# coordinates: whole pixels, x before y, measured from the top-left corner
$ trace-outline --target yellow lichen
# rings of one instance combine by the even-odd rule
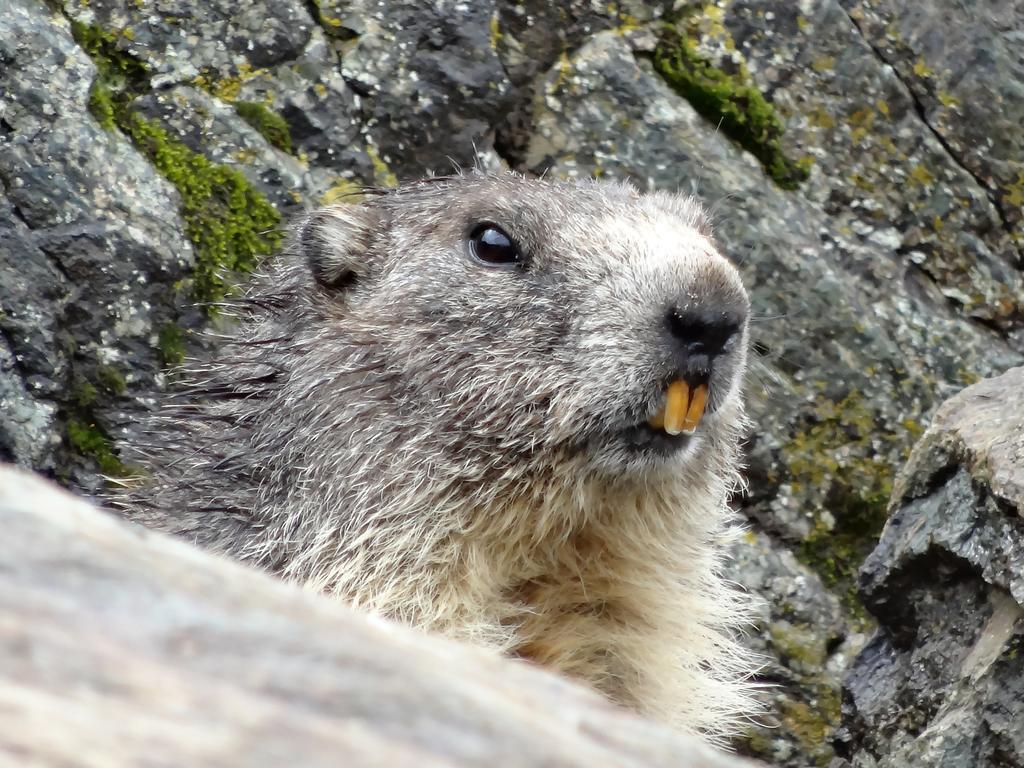
[[[934,75],[934,72],[926,63],[922,55],[919,57],[913,66],[913,71],[916,76],[923,78],[928,78]]]
[[[1016,181],[1006,185],[1005,189],[1006,193],[1004,199],[1007,204],[1017,207],[1017,206],[1024,207],[1024,168],[1018,172]]]
[[[872,107],[862,107],[857,109],[849,115],[848,121],[851,126],[851,137],[852,141],[855,146],[859,145],[867,136],[871,132],[877,113]]]
[[[386,187],[398,187],[398,179],[392,171],[387,163],[380,155],[376,147],[371,144],[367,144],[366,151],[373,165],[375,181],[378,185]]]
[[[254,68],[247,62],[243,61],[238,65],[234,74],[226,77],[219,77],[209,71],[201,73],[192,80],[193,85],[207,91],[220,100],[229,103],[236,101],[245,82],[266,74],[266,70],[262,68]]]
[[[918,164],[913,167],[908,175],[908,181],[914,186],[929,187],[934,183],[935,179],[931,172],[921,164]]]
[[[492,50],[497,50],[502,38],[502,33],[500,29],[500,24],[498,12],[496,11],[492,13],[489,22],[489,43]]]
[[[361,194],[362,186],[348,179],[339,178],[333,183],[331,187],[322,194],[319,201],[321,205],[329,205],[335,203],[357,203],[362,198]]]
[[[811,109],[808,113],[808,121],[814,126],[826,130],[832,130],[835,126],[835,121],[833,117],[824,106],[819,105]]]
[[[834,69],[835,59],[833,56],[822,56],[815,58],[812,62],[812,69],[816,72],[821,73],[830,72]]]

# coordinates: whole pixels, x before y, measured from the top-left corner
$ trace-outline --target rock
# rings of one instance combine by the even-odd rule
[[[845,683],[840,749],[853,767],[997,766],[1024,765],[1024,368],[1018,368],[971,386],[944,404],[901,473],[894,492],[891,513],[879,544],[862,567],[861,588],[865,604],[878,621],[879,631],[857,658]]]
[[[779,141],[786,156],[813,158],[812,172],[802,192],[829,212],[834,229],[851,228],[859,240],[885,246],[904,269],[931,282],[955,311],[996,325],[1020,339],[1024,280],[1021,274],[1023,229],[1009,225],[993,192],[990,172],[965,166],[964,154],[952,147],[947,132],[936,129],[945,120],[970,134],[974,147],[990,147],[1024,172],[1021,121],[1013,115],[1024,115],[1024,99],[1011,85],[1024,63],[1009,37],[1013,13],[958,13],[944,3],[915,4],[913,12],[894,2],[843,3],[824,1],[802,6],[781,0],[743,0],[730,4],[720,23],[694,23],[700,42],[698,49],[718,64],[739,59],[758,89],[768,94],[787,128]],[[927,41],[930,56],[943,78],[975,93],[944,91],[935,78],[925,79],[937,114],[921,107],[921,80],[907,68],[892,67],[893,57],[885,53],[890,33]],[[901,31],[895,21],[868,24],[866,6],[889,6],[900,18]],[[999,103],[1002,116],[989,118],[967,107],[968,101],[986,110]],[[991,82],[986,89],[973,88],[979,79]],[[1000,35],[985,26],[1003,27]],[[1017,29],[1024,20],[1017,10]],[[992,92],[1006,90],[1005,98]]]
[[[533,91],[535,79],[544,76],[556,62],[564,61],[592,35],[603,30],[627,31],[658,22],[671,12],[672,3],[661,0],[657,2],[638,2],[634,0],[604,4],[578,0],[565,0],[556,4],[539,0],[515,1],[499,0],[493,22],[496,51],[513,87],[511,97],[512,105],[496,130],[496,143],[502,155],[511,165],[522,166],[534,129]]]
[[[174,284],[184,279],[193,264],[192,247],[182,233],[177,193],[123,137],[102,130],[87,108],[95,65],[73,41],[67,20],[37,3],[15,0],[0,10],[0,61],[0,188],[5,196],[0,211],[0,325],[10,353],[4,356],[4,377],[11,382],[2,400],[5,454],[40,469],[49,469],[85,487],[99,488],[95,467],[112,474],[120,469],[111,440],[129,434],[128,393],[152,389],[160,370],[159,333],[177,318]]]
[[[0,460],[51,469],[52,454],[58,441],[54,426],[55,407],[45,399],[34,396],[26,387],[15,353],[5,339],[0,338],[0,413],[4,417],[0,421]]]
[[[537,130],[528,156],[533,169],[571,176],[595,173],[627,177],[648,188],[672,187],[681,179],[718,209],[718,234],[727,252],[743,263],[755,306],[763,321],[755,325],[760,377],[775,390],[769,400],[753,395],[760,430],[751,452],[755,472],[763,472],[774,497],[762,518],[791,538],[805,538],[818,523],[812,507],[866,504],[883,507],[890,489],[889,467],[900,462],[939,394],[952,391],[969,371],[994,372],[1021,359],[1021,353],[951,315],[945,303],[904,276],[904,269],[880,244],[851,237],[811,201],[779,190],[751,157],[719,133],[669,88],[642,56],[646,40],[606,31],[595,36],[565,66],[551,72],[539,87],[535,105]]]
[[[237,3],[223,2],[206,3],[183,14],[163,13],[154,5],[142,2],[130,7],[116,0],[98,0],[85,5],[67,4],[65,12],[92,36],[104,36],[117,54],[146,64],[148,81],[138,90],[163,107],[159,110],[148,104],[150,116],[172,116],[169,127],[186,139],[194,151],[207,153],[217,163],[233,152],[235,161],[258,176],[281,171],[280,165],[312,162],[340,178],[374,180],[374,167],[362,144],[356,92],[347,85],[339,70],[339,53],[301,2],[248,3],[244,13],[237,13]],[[294,151],[298,158],[275,157],[262,145],[254,146],[250,130],[232,119],[231,111],[243,107],[262,108],[263,115],[283,120],[291,139],[285,153]],[[297,184],[278,193],[298,190],[300,200],[316,201],[322,185]],[[284,188],[304,171],[291,166],[282,175]],[[217,104],[211,107],[196,90],[206,91]],[[178,85],[176,97],[161,93]],[[241,135],[231,136],[236,127]]]
[[[291,152],[291,135],[286,123],[280,126],[281,133],[275,137],[272,125],[258,123],[261,116],[269,123],[276,114],[260,102],[237,101],[231,106],[198,89],[180,86],[139,97],[130,107],[148,119],[155,120],[192,151],[201,154],[217,165],[236,167],[254,187],[285,217],[302,212],[302,202],[319,200],[332,185],[332,176],[323,170],[306,168]]]
[[[326,28],[351,40],[343,50],[340,69],[346,81],[359,96],[359,110],[373,156],[399,178],[418,178],[428,172],[449,173],[457,165],[472,166],[477,149],[489,145],[491,129],[509,107],[510,83],[498,57],[494,2],[426,4],[407,0],[318,1],[319,16]]]
[[[826,588],[816,573],[796,559],[786,547],[765,534],[749,531],[745,540],[737,543],[728,572],[728,577],[740,584],[757,585],[760,598],[757,631],[749,638],[748,645],[765,660],[759,677],[767,684],[760,697],[767,703],[767,714],[738,741],[742,749],[768,759],[775,765],[800,761],[827,762],[833,754],[828,738],[838,718],[840,699],[839,674],[863,644],[865,637],[851,628],[838,598]]]
[[[908,5],[890,0],[843,0],[843,5],[879,55],[894,70],[910,92],[923,119],[955,160],[967,170],[996,202],[1007,229],[1021,235],[1024,220],[1024,100],[1019,85],[1024,74],[1024,55],[1020,43],[1020,31],[1024,22],[1024,10],[1019,3],[994,4],[981,13],[968,13],[934,0]],[[1021,255],[1021,239],[1017,238],[1017,254]]]
[[[0,516],[5,522],[0,542],[0,645],[5,649],[0,678],[0,761],[43,766],[82,764],[301,766],[481,766],[691,766],[695,768],[740,768],[753,765],[611,706],[595,694],[533,667],[356,614],[337,603],[196,550],[183,543],[131,527],[26,474],[0,466]]]
[[[208,82],[220,84],[299,57],[316,26],[301,0],[257,0],[246,4],[244,8],[229,0],[213,0],[197,5],[180,1],[168,3],[147,1],[125,3],[114,0],[91,0],[87,3],[67,3],[62,10],[78,23],[96,29],[115,32],[118,49],[148,63],[157,87],[188,82],[201,76]]]
[[[319,168],[334,175],[336,185],[346,179],[350,186],[355,181],[386,183],[390,172],[379,163],[375,165],[362,134],[360,118],[360,97],[346,82],[339,68],[339,55],[332,40],[321,29],[315,29],[300,57],[284,63],[266,73],[241,79],[237,99],[254,103],[265,103],[287,122],[294,153],[314,169]]]

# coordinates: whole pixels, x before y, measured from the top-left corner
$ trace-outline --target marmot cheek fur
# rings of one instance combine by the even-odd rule
[[[738,484],[737,443],[745,426],[740,391],[746,356],[748,300],[735,268],[718,252],[701,208],[690,198],[605,182],[554,182],[474,173],[427,181],[316,212],[301,224],[290,248],[253,282],[238,335],[223,345],[214,361],[190,371],[190,384],[154,426],[154,441],[143,459],[152,478],[119,501],[132,518],[334,595],[360,609],[530,659],[587,682],[615,701],[716,739],[730,733],[750,709],[748,656],[732,637],[745,615],[745,599],[718,575],[725,546],[735,532],[727,499]]]

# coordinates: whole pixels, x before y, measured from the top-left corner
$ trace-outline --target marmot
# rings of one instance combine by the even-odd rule
[[[718,575],[725,547],[735,530],[727,500],[738,484],[738,443],[745,426],[740,390],[746,356],[749,301],[736,268],[718,251],[703,210],[692,198],[661,192],[642,194],[626,183],[543,181],[473,172],[428,180],[315,212],[301,223],[290,247],[253,282],[238,335],[221,346],[216,360],[193,370],[179,406],[160,419],[149,460],[150,481],[121,500],[132,518],[342,599],[359,609],[529,659],[589,683],[612,700],[715,739],[731,732],[750,710],[749,657],[732,636],[745,614],[745,598]]]

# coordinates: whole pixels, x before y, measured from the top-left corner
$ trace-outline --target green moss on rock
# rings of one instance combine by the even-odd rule
[[[174,139],[158,124],[134,112],[123,116],[121,126],[160,172],[178,189],[182,199],[182,213],[186,226],[186,233],[196,249],[193,295],[202,302],[216,302],[228,293],[227,273],[232,270],[251,271],[261,256],[271,254],[280,244],[284,235],[277,229],[281,221],[280,213],[237,170],[216,164]]]
[[[820,698],[812,704],[793,698],[785,698],[780,701],[778,706],[781,723],[784,730],[794,736],[814,765],[823,768],[830,764],[835,755],[830,745],[832,734],[839,720],[840,710],[840,701],[837,692],[821,687]]]
[[[778,718],[778,726],[770,729],[760,725],[753,725],[733,743],[741,754],[758,757],[773,764],[792,756],[795,741],[805,762],[800,764],[820,768],[827,768],[835,758],[832,742],[833,735],[840,722],[840,694],[820,676],[814,681],[801,681],[799,690],[779,690],[773,700],[772,711]]]
[[[770,730],[761,726],[752,727],[737,739],[736,746],[743,753],[761,758],[772,764],[785,761],[797,745],[808,766],[827,767],[835,756],[831,743],[832,734],[840,722],[840,703],[839,686],[827,668],[829,657],[827,646],[828,638],[822,635],[822,627],[799,621],[795,623],[777,617],[768,628],[769,646],[787,670],[787,675],[772,692],[772,712],[779,717],[778,727]]]
[[[110,132],[117,126],[118,97],[147,81],[149,73],[146,64],[118,47],[120,37],[117,33],[71,20],[72,35],[78,44],[88,55],[96,67],[97,73],[90,89],[88,104],[89,111],[101,127]]]
[[[72,21],[72,30],[76,40],[97,65],[97,76],[90,94],[90,110],[102,126],[109,129],[118,128],[130,137],[135,145],[180,193],[187,235],[195,247],[196,257],[192,294],[200,302],[216,302],[228,293],[228,272],[233,271],[251,271],[260,256],[269,255],[280,245],[283,235],[277,230],[281,220],[277,210],[237,170],[214,163],[170,136],[157,122],[146,119],[129,108],[133,98],[150,90],[148,66],[118,47],[119,34]],[[280,134],[282,119],[266,110],[272,117],[261,113],[261,119],[278,142],[285,142],[287,127]]]
[[[146,80],[150,71],[145,63],[119,47],[118,42],[123,36],[116,32],[85,24],[71,19],[72,34],[76,42],[89,56],[97,67],[98,73],[108,86],[115,90],[123,90],[128,84]]]
[[[120,460],[111,441],[99,424],[96,415],[97,407],[111,396],[117,397],[123,395],[128,387],[122,372],[114,365],[79,359],[73,366],[71,377],[70,395],[64,407],[64,415],[66,419],[66,443],[72,452],[94,461],[102,473],[113,476],[126,476],[132,473]]]
[[[71,400],[74,405],[81,409],[88,409],[96,402],[98,395],[96,388],[91,382],[84,378],[76,376],[74,382],[72,389],[72,396]]]
[[[124,394],[127,388],[127,382],[122,372],[116,366],[105,364],[100,364],[96,370],[96,375],[97,381],[101,388],[108,394],[119,397]]]
[[[780,144],[783,126],[773,107],[756,87],[744,81],[741,76],[728,73],[714,66],[700,55],[688,39],[677,27],[667,25],[653,55],[654,68],[668,84],[701,114],[713,123],[720,126],[723,132],[758,159],[769,176],[783,189],[795,189],[809,174],[810,158],[794,162],[786,158]]]
[[[104,474],[112,476],[124,476],[129,474],[125,466],[118,457],[110,440],[94,422],[87,422],[78,418],[70,418],[67,424],[66,433],[69,446],[77,454],[93,459]]]
[[[292,153],[292,142],[288,125],[282,116],[272,110],[262,103],[246,101],[238,101],[234,103],[235,112],[255,129],[273,146],[287,153]]]
[[[856,575],[860,564],[873,547],[885,522],[888,502],[892,490],[894,471],[887,459],[879,457],[873,441],[888,444],[902,440],[902,436],[884,433],[878,428],[876,416],[866,405],[861,395],[852,393],[839,402],[823,401],[816,406],[815,424],[794,436],[783,448],[783,457],[787,464],[794,493],[816,488],[827,491],[825,505],[832,519],[817,517],[810,532],[796,550],[797,557],[820,575],[826,585],[838,591],[853,618],[866,622],[867,616],[856,595]]]
[[[91,86],[88,101],[88,110],[100,126],[107,131],[112,131],[116,128],[115,111],[111,90],[98,78]]]
[[[184,361],[185,353],[184,335],[181,329],[173,324],[167,324],[160,330],[158,338],[158,351],[163,365],[168,369],[179,365]]]
[[[827,652],[824,641],[820,638],[820,630],[814,631],[807,627],[795,628],[787,622],[781,622],[771,625],[768,629],[769,637],[773,648],[784,661],[794,662],[800,669],[821,670],[827,662]]]

